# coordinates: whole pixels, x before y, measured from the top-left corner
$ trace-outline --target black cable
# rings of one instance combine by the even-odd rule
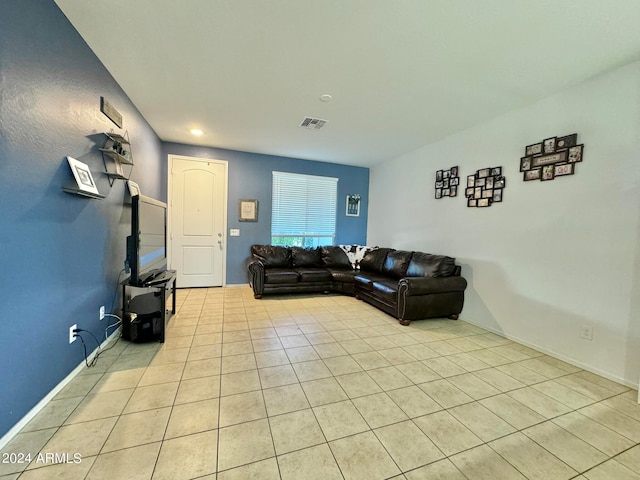
[[[77,333],[74,336],[80,339],[83,345],[85,363],[88,368],[91,368],[95,363],[93,359],[90,365],[88,361],[88,360],[86,344],[81,336]]]
[[[121,280],[120,279],[123,273],[127,272],[125,271],[127,270],[123,269],[119,272],[116,282],[116,284],[110,311],[113,311],[117,297]]]

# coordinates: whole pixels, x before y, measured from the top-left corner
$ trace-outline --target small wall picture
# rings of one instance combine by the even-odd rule
[[[459,185],[458,166],[454,166],[449,169],[439,170],[436,172],[435,191],[435,198],[440,199],[446,197],[453,197],[457,196],[457,186]]]
[[[552,137],[552,138],[545,139],[543,142],[543,151],[545,154],[548,153],[552,153],[555,151],[556,145],[556,137]]]
[[[544,181],[553,180],[554,178],[555,165],[546,165],[542,167],[542,175],[541,180]]]
[[[545,181],[549,181],[562,176],[573,175],[575,172],[575,164],[583,161],[584,144],[577,144],[577,133],[567,135],[547,138],[542,141],[525,147],[525,156],[520,158],[520,171],[523,172],[523,181],[531,181],[536,180]]]
[[[68,156],[67,159],[79,189],[88,193],[99,194],[99,192],[96,186],[88,165],[73,158]]]
[[[502,173],[502,167],[492,167],[478,170],[475,174],[467,177],[467,187],[465,190],[465,194],[468,200],[467,207],[488,207],[495,203],[503,202],[503,192],[506,184],[506,180]]]
[[[575,146],[577,142],[577,134],[573,134],[561,137],[558,137],[556,143],[556,150],[560,150]]]
[[[525,181],[540,180],[541,178],[541,169],[539,168],[538,168],[530,170],[524,172],[523,180]]]
[[[135,196],[140,195],[140,190],[139,185],[135,182],[131,180],[127,180],[127,186],[132,197]]]
[[[576,163],[566,163],[568,164],[564,164],[554,165],[554,178],[558,176],[569,175],[570,175],[574,174],[575,164]]]
[[[528,145],[525,149],[525,155],[528,156],[542,154],[543,145],[542,142],[530,145]]]
[[[583,145],[578,145],[573,147],[569,148],[568,153],[568,162],[571,163],[581,162],[582,161],[583,149]]]
[[[361,196],[358,194],[354,194],[350,195],[347,195],[346,200],[346,216],[355,216],[355,217],[359,216],[360,210]]]
[[[254,199],[239,199],[239,221],[246,222],[258,222],[258,200]]]

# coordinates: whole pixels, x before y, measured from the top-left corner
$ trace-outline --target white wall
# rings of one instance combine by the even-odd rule
[[[371,170],[368,243],[456,256],[469,283],[462,318],[619,381],[637,385],[640,370],[640,61],[575,86],[537,103],[376,166]],[[584,143],[584,161],[576,166],[576,174],[545,182],[523,182],[518,163],[526,145],[557,135],[577,133],[579,142]],[[502,166],[507,182],[503,201],[488,208],[467,208],[464,193],[466,177],[482,167]],[[434,200],[435,171],[459,164],[461,187],[457,197]],[[593,325],[594,341],[580,339],[581,325]]]

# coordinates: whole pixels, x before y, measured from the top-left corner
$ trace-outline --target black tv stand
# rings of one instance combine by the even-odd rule
[[[122,310],[123,326],[123,339],[137,341],[144,341],[157,340],[164,344],[166,326],[171,317],[176,313],[176,272],[172,270],[166,270],[140,284],[130,284],[128,279],[122,283],[123,288],[122,292],[123,304]],[[167,301],[172,296],[171,309],[167,309]],[[133,319],[131,314],[135,314],[135,319]],[[137,334],[138,330],[144,334]],[[137,324],[132,326],[132,322]]]

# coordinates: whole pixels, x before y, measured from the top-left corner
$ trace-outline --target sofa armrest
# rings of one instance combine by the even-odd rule
[[[259,295],[261,296],[264,292],[265,267],[263,262],[252,257],[249,257],[246,262],[249,283],[253,290],[254,296]]]
[[[406,291],[406,296],[414,296],[430,294],[462,291],[466,290],[467,282],[462,276],[451,276],[447,277],[406,277],[399,280],[398,290]]]

